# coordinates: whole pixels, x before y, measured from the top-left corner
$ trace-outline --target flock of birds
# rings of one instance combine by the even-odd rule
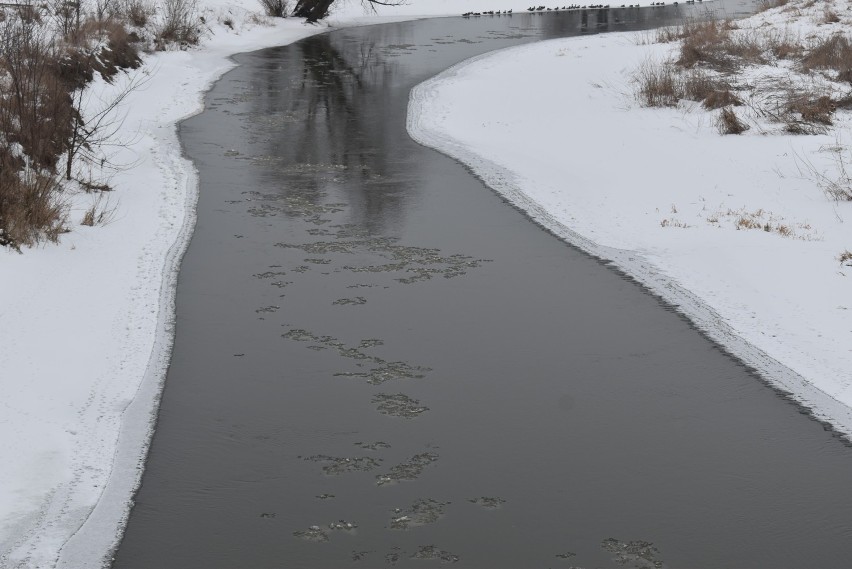
[[[532,13],[553,12],[574,10],[597,9],[610,9],[611,5],[596,4],[586,5],[572,4],[560,7],[530,6],[526,10]],[[501,12],[500,10],[477,12],[468,12],[461,14],[464,17],[512,15],[513,10],[509,9]],[[640,8],[640,4],[620,5],[620,8]],[[654,7],[665,6],[665,2],[652,2],[648,5]],[[689,4],[702,3],[704,0],[685,0],[684,4]],[[670,4],[677,6],[679,2],[675,1]]]

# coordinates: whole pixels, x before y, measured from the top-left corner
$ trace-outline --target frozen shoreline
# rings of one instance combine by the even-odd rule
[[[6,372],[0,380],[6,398],[0,405],[0,441],[4,450],[0,462],[0,567],[101,567],[118,541],[143,467],[172,345],[175,289],[180,262],[194,228],[197,181],[194,166],[183,157],[175,125],[202,110],[204,92],[234,65],[232,54],[286,44],[330,29],[282,19],[267,27],[251,22],[251,12],[219,0],[204,3],[210,31],[198,50],[147,55],[142,72],[150,74],[144,87],[130,96],[122,135],[133,144],[121,149],[117,159],[131,166],[111,179],[117,201],[114,221],[105,227],[80,227],[77,219],[90,204],[88,195],[73,196],[71,231],[59,244],[28,250],[23,256],[0,249],[0,272],[16,277],[0,280],[0,324],[0,362]],[[502,73],[514,50],[466,62],[419,86],[412,94],[408,128],[415,138],[466,163],[491,186],[556,235],[617,266],[690,316],[708,335],[818,411],[818,415],[846,433],[852,433],[850,400],[827,397],[805,373],[799,374],[741,338],[742,331],[663,267],[658,248],[632,252],[629,241],[608,240],[604,229],[591,234],[564,215],[565,205],[531,194],[529,190],[548,185],[486,145],[472,146],[438,123],[450,107],[429,108],[442,88],[454,84],[468,94],[453,103],[477,101],[478,89],[490,87],[488,81],[462,75],[481,62],[500,57]],[[459,11],[519,8],[508,0],[418,0],[411,5],[384,9],[381,16],[364,16],[356,2],[346,6],[330,20],[335,27],[392,22],[433,15],[458,15]],[[555,41],[574,47],[624,42],[624,34]],[[702,128],[675,115],[676,131]],[[479,135],[498,140],[502,131],[470,129]],[[522,116],[535,129],[536,113],[525,112]],[[102,83],[92,88],[107,95],[113,87]],[[598,89],[586,86],[582,95],[597,97]],[[502,112],[490,116],[506,123],[511,117]],[[221,23],[225,17],[233,21],[234,31]],[[626,67],[622,62],[612,73],[622,73]],[[496,151],[515,152],[505,144]],[[653,206],[670,206],[665,200]]]

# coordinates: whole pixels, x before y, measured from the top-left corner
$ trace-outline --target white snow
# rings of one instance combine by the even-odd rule
[[[418,88],[412,95],[409,129],[416,138],[470,164],[489,183],[559,235],[616,264],[677,305],[721,343],[806,400],[848,432],[852,432],[850,284],[836,258],[852,241],[842,221],[850,216],[850,205],[827,201],[812,179],[800,177],[791,156],[809,161],[818,169],[831,168],[833,153],[822,150],[848,142],[831,135],[816,137],[763,136],[755,131],[739,138],[718,136],[704,111],[641,109],[630,96],[629,72],[650,53],[660,57],[668,46],[638,45],[629,34],[547,42],[502,52],[453,69]],[[111,178],[111,222],[89,228],[78,224],[92,200],[85,194],[72,196],[71,230],[59,243],[15,252],[0,249],[0,533],[0,568],[99,567],[116,542],[139,478],[171,345],[174,291],[178,266],[193,227],[197,180],[192,165],[181,156],[175,123],[201,110],[203,92],[232,65],[228,55],[291,42],[327,29],[293,20],[260,21],[251,14],[259,8],[209,0],[202,3],[209,28],[200,48],[148,55],[138,78],[145,81],[121,106],[124,117],[113,161],[127,166]],[[365,16],[355,1],[333,13],[333,25],[355,25],[474,10],[523,9],[511,0],[412,0],[411,5],[382,9],[381,14]],[[795,237],[733,228],[737,215],[727,211],[764,212],[794,229]],[[93,106],[122,88],[100,82],[89,89]]]

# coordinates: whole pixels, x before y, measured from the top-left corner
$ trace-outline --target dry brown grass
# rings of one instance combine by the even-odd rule
[[[838,23],[840,22],[840,18],[837,13],[830,8],[826,7],[823,12],[821,23],[825,24]]]
[[[0,166],[0,246],[9,246],[17,250],[21,247],[35,244],[42,240],[56,241],[61,233],[65,231],[65,207],[61,200],[61,194],[55,177],[48,174],[40,174],[30,170],[23,172]]]
[[[699,102],[707,109],[716,109],[728,106],[740,106],[742,102],[732,91],[732,86],[724,79],[701,71],[693,70],[683,76],[681,86],[683,98]]]
[[[113,219],[115,212],[115,208],[111,207],[109,200],[103,193],[99,193],[92,204],[84,213],[81,224],[86,226],[105,225],[109,224]]]
[[[717,118],[717,127],[720,133],[724,135],[735,134],[740,134],[749,129],[749,126],[742,121],[731,108],[723,108]]]
[[[802,121],[809,123],[815,123],[823,125],[832,125],[832,116],[836,109],[836,103],[828,96],[824,95],[815,97],[809,94],[793,94],[787,104],[786,111],[800,116]]]
[[[843,34],[837,34],[817,40],[807,47],[806,53],[801,62],[803,69],[807,71],[816,70],[831,70],[836,71],[839,77],[848,76],[852,73],[852,44],[847,36]]]
[[[724,89],[711,92],[703,100],[702,105],[708,110],[718,109],[730,106],[738,106],[742,105],[742,101],[729,89]]]
[[[771,53],[776,59],[797,59],[801,57],[805,49],[801,41],[798,37],[794,37],[786,32],[784,33],[767,33],[764,38],[764,49]]]
[[[638,97],[644,106],[655,107],[665,107],[677,105],[681,93],[679,76],[671,66],[663,64],[657,64],[649,61],[644,63],[639,69],[635,76],[638,86]]]
[[[723,72],[731,72],[745,64],[765,63],[764,48],[757,33],[731,33],[734,28],[729,21],[708,21],[687,24],[682,27],[683,38],[680,51],[680,56],[677,62],[681,67],[691,68],[699,65]]]

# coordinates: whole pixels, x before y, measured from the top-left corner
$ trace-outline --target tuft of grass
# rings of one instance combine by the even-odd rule
[[[832,125],[832,115],[836,109],[836,104],[830,97],[825,95],[814,97],[809,94],[802,95],[798,94],[793,94],[788,101],[786,108],[787,112],[796,114],[800,116],[802,121],[813,124]]]
[[[38,173],[28,169],[23,172],[11,172],[4,168],[0,177],[0,246],[8,246],[18,250],[23,246],[33,245],[43,240],[56,242],[60,234],[66,231],[66,208],[61,199],[60,188],[56,178],[53,175]]]
[[[661,221],[660,224],[662,228],[668,227],[672,227],[681,228],[685,229],[690,227],[689,225],[679,220],[673,218],[671,219],[666,218]]]
[[[829,7],[825,7],[823,12],[823,16],[821,22],[821,23],[826,24],[839,23],[840,19],[836,12],[835,12]]]
[[[844,250],[838,257],[838,261],[843,265],[852,266],[852,251],[848,250]]]
[[[798,60],[804,52],[804,47],[800,39],[792,36],[786,32],[783,34],[767,33],[764,39],[764,48],[770,52],[776,59],[787,60]]]
[[[716,90],[707,94],[702,103],[702,104],[706,109],[710,110],[723,108],[731,106],[738,106],[742,105],[742,101],[729,89],[724,89],[722,90]]]
[[[642,64],[634,77],[638,84],[638,97],[644,106],[655,107],[667,107],[676,106],[680,98],[681,89],[679,83],[679,77],[671,66],[663,64],[657,64],[649,61]]]
[[[682,28],[683,37],[678,64],[683,67],[692,68],[699,65],[723,72],[731,72],[745,64],[757,64],[765,62],[763,45],[757,33],[741,33],[734,35],[730,32],[736,28],[730,21],[708,21],[688,24]]]
[[[113,220],[115,213],[115,208],[111,206],[109,198],[104,197],[104,194],[98,194],[91,205],[84,213],[81,223],[82,225],[92,227],[96,225],[107,225]]]
[[[722,109],[717,119],[717,127],[720,133],[724,135],[735,134],[740,134],[749,129],[749,126],[742,121],[731,108],[726,107]]]
[[[839,78],[844,78],[852,77],[852,44],[846,35],[839,33],[828,37],[817,40],[808,47],[806,55],[801,60],[802,67],[805,71],[820,70],[832,70],[836,72]]]

